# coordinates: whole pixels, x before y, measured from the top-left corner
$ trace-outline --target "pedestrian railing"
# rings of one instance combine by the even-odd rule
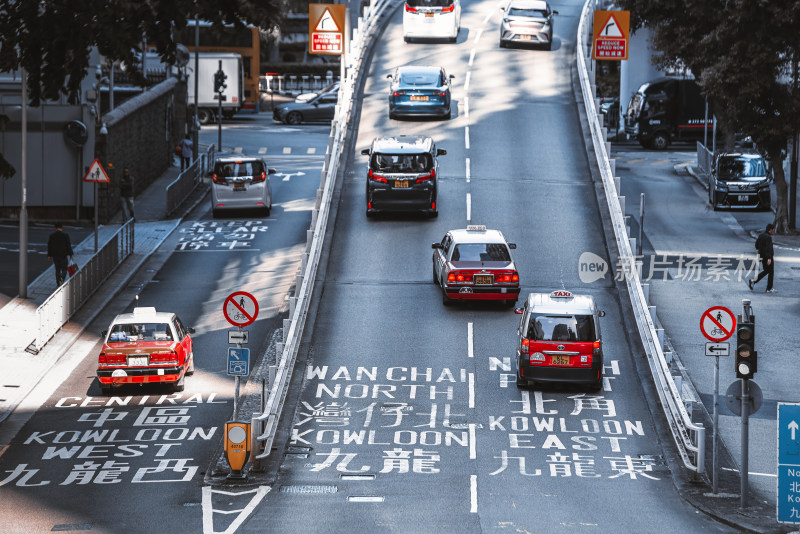
[[[36,315],[38,324],[37,335],[31,346],[35,353],[40,350],[105,281],[121,262],[133,252],[134,244],[134,224],[132,219],[126,222],[82,267],[52,294],[37,308]]]
[[[648,305],[645,289],[640,281],[641,261],[637,261],[632,251],[633,247],[624,218],[624,197],[619,195],[619,183],[614,174],[609,156],[610,149],[606,139],[608,131],[600,126],[599,99],[595,98],[593,79],[595,74],[588,71],[587,63],[591,58],[592,0],[586,0],[578,27],[578,43],[577,58],[580,83],[594,150],[602,179],[603,188],[611,220],[620,263],[624,271],[624,278],[642,344],[668,424],[684,464],[687,468],[698,473],[705,473],[705,429],[702,424],[693,423],[679,389],[671,373],[663,347],[663,330],[655,328],[655,308]]]
[[[293,75],[269,74],[260,77],[260,91],[268,93],[294,93],[315,92],[339,80],[340,76],[334,76],[332,72],[324,76],[307,74],[308,75]]]
[[[697,140],[697,161],[699,170],[706,175],[710,174],[713,163],[713,153],[701,142]]]
[[[214,146],[212,145],[207,153],[201,154],[174,180],[166,186],[166,215],[170,216],[186,199],[196,188],[202,182],[202,177],[208,173],[213,165],[214,157]]]
[[[345,144],[345,134],[349,129],[352,113],[354,88],[362,74],[363,61],[372,37],[383,15],[392,9],[398,0],[373,0],[363,18],[359,18],[350,46],[345,79],[340,87],[338,101],[330,133],[314,210],[312,214],[311,227],[307,232],[307,242],[302,258],[300,272],[297,276],[294,295],[289,298],[289,318],[283,321],[283,341],[276,345],[276,365],[270,367],[270,388],[263,412],[254,414],[251,419],[251,435],[253,467],[258,470],[260,462],[270,454],[298,352],[314,290],[317,271],[323,247],[334,187]]]

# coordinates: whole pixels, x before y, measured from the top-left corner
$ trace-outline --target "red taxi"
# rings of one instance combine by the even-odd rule
[[[510,252],[517,245],[507,242],[500,231],[488,229],[482,225],[470,225],[465,229],[450,230],[440,242],[432,244],[433,252],[433,282],[441,286],[443,303],[447,305],[456,300],[500,300],[513,307],[520,292],[519,276]]]
[[[169,383],[175,391],[184,391],[185,377],[194,373],[193,345],[189,334],[194,333],[194,328],[186,328],[176,314],[169,312],[158,312],[154,307],[135,307],[133,312],[118,315],[111,324],[109,329],[101,334],[105,339],[98,360],[97,375],[103,394],[110,394],[113,386],[126,384]]]
[[[518,329],[519,341],[516,358],[516,386],[523,387],[539,382],[563,381],[587,384],[593,389],[598,390],[602,387],[603,355],[599,318],[605,316],[605,312],[597,310],[592,295],[577,295],[565,290],[557,290],[550,293],[530,293],[524,306],[515,310],[521,317]]]

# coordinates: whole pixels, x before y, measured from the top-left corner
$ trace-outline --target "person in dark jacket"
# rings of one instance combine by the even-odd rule
[[[69,259],[73,256],[73,251],[69,235],[63,231],[62,223],[56,223],[54,232],[49,235],[47,252],[48,256],[48,260],[54,263],[57,286],[61,286],[67,278]]]
[[[774,224],[768,223],[766,227],[765,231],[760,234],[756,240],[755,247],[758,251],[762,264],[762,270],[756,278],[748,281],[749,289],[753,290],[755,284],[759,282],[762,278],[767,277],[767,292],[773,293],[778,292],[773,288],[774,268],[774,254],[772,236],[774,233]]]
[[[124,222],[135,217],[134,212],[134,188],[133,179],[130,173],[129,169],[125,168],[119,185],[123,211]]]

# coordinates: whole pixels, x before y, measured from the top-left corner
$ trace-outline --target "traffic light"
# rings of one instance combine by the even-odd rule
[[[735,358],[735,369],[737,378],[748,379],[752,379],[757,369],[757,353],[755,349],[754,335],[755,331],[755,316],[750,316],[748,321],[743,321],[741,314],[737,321],[736,332],[737,340]]]
[[[222,70],[218,70],[214,75],[214,91],[218,93],[222,93],[226,89],[227,85],[225,82],[227,76]]]

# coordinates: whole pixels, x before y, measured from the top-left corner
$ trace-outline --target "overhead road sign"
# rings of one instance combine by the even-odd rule
[[[800,523],[800,404],[796,404],[779,402],[777,407],[778,447],[777,462],[778,466],[777,489],[777,519],[779,523]]]
[[[243,327],[251,324],[256,320],[259,309],[258,304],[254,296],[244,291],[239,291],[233,293],[226,298],[223,305],[223,312],[227,321],[234,326]]]
[[[630,11],[594,11],[593,32],[593,60],[628,60],[629,31]]]
[[[346,8],[344,4],[313,4],[309,5],[309,33],[308,38],[310,54],[335,55],[342,55],[344,51]]]
[[[713,342],[721,342],[730,338],[735,331],[736,321],[734,314],[729,309],[722,306],[715,306],[708,309],[702,314],[700,322],[700,330],[706,338]]]

